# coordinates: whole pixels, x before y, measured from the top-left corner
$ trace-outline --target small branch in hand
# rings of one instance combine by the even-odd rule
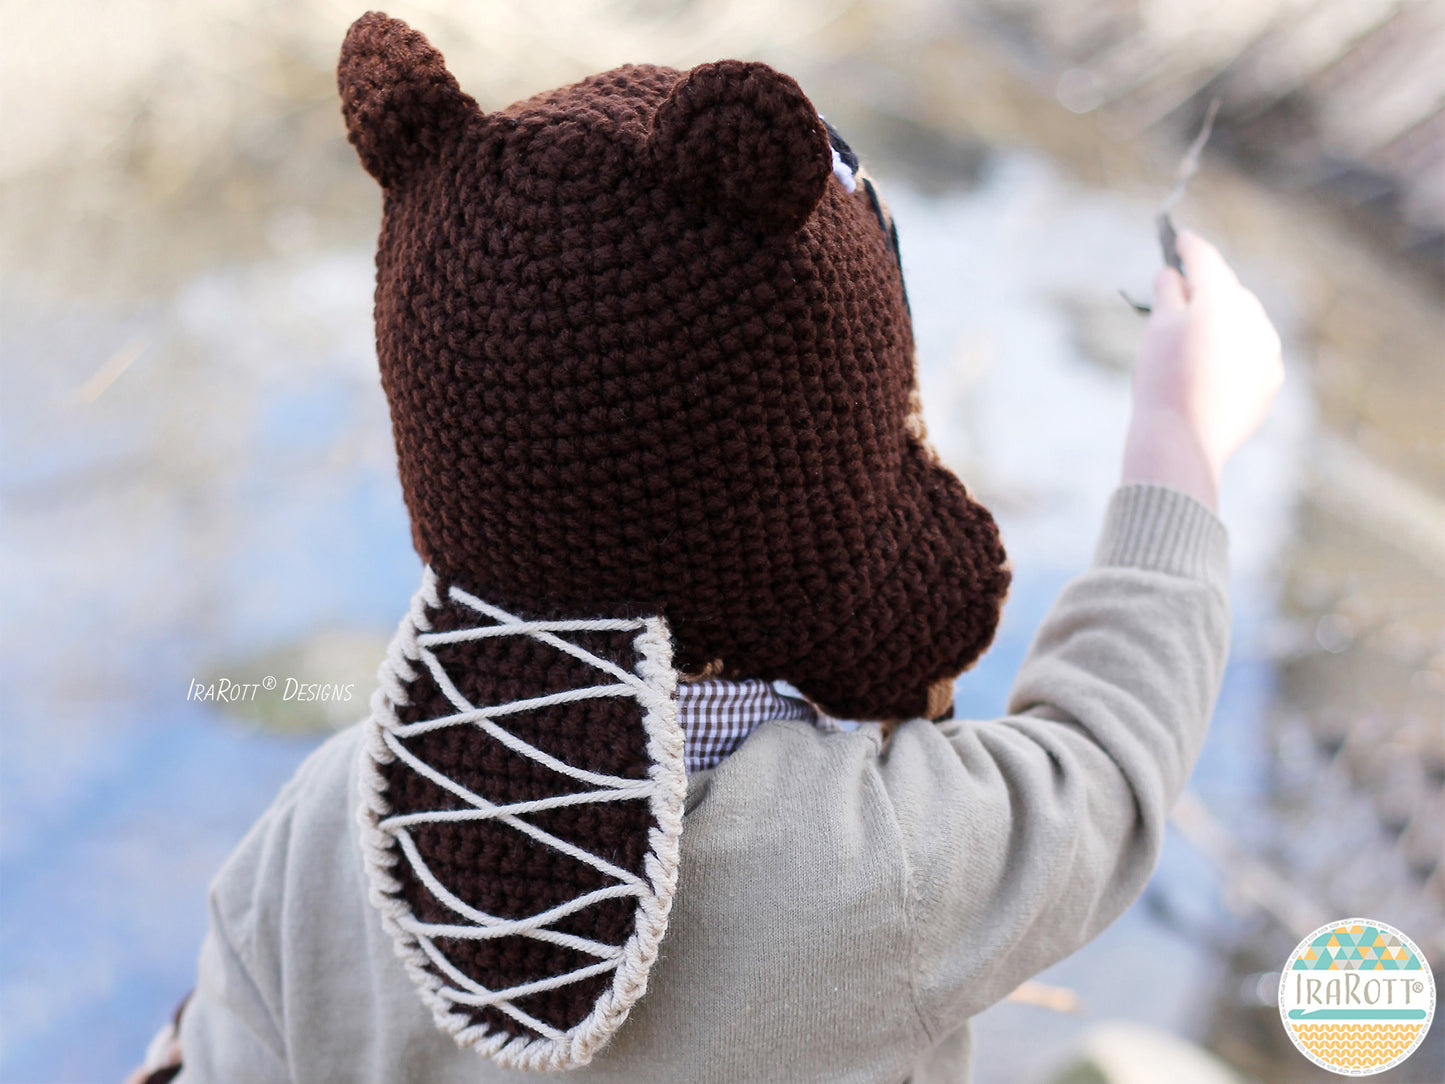
[[[1137,301],[1131,297],[1123,288],[1119,288],[1119,293],[1128,304],[1137,312],[1142,315],[1148,315],[1152,313],[1152,306],[1148,304]]]
[[[1187,150],[1176,171],[1175,182],[1161,203],[1155,217],[1156,228],[1164,263],[1184,276],[1184,268],[1177,247],[1177,232],[1170,216],[1170,210],[1183,196],[1189,180],[1198,172],[1202,150],[1211,133],[1221,100],[1216,96],[1210,101],[1201,129]],[[1148,315],[1152,309],[1133,300],[1121,288],[1120,293],[1133,308],[1142,315]]]
[[[1216,96],[1210,102],[1200,131],[1186,152],[1177,169],[1175,183],[1160,205],[1159,214],[1167,214],[1183,195],[1188,182],[1198,172],[1202,150],[1211,133],[1221,100]]]
[[[1211,133],[1221,100],[1216,96],[1210,102],[1200,131],[1186,152],[1177,169],[1175,183],[1162,202],[1156,216],[1156,224],[1165,264],[1184,276],[1184,269],[1177,248],[1177,233],[1168,212],[1183,197],[1188,181],[1198,172],[1202,150]]]
[[[1156,225],[1159,241],[1165,264],[1183,275],[1184,273],[1182,262],[1177,247],[1177,232],[1167,211],[1161,211],[1156,214]]]

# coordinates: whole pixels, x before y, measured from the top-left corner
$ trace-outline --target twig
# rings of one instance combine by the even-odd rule
[[[145,338],[137,338],[129,341],[107,359],[86,381],[79,390],[79,397],[87,404],[94,403],[145,351],[149,343]]]
[[[1134,310],[1142,315],[1149,315],[1152,311],[1152,307],[1147,303],[1137,301],[1131,297],[1123,288],[1119,288],[1119,293],[1123,298]]]
[[[1060,1013],[1076,1015],[1082,1012],[1083,1004],[1077,993],[1068,988],[1053,986],[1030,980],[1024,982],[1004,999],[1016,1003],[1026,1004]]]
[[[1175,183],[1160,205],[1159,212],[1166,215],[1183,195],[1188,181],[1198,172],[1202,150],[1210,135],[1220,104],[1220,99],[1216,96],[1210,102],[1200,131],[1186,152],[1177,169]]]
[[[1175,182],[1161,203],[1155,217],[1157,233],[1165,264],[1184,276],[1184,268],[1177,247],[1177,233],[1169,212],[1184,194],[1189,180],[1198,172],[1202,150],[1211,133],[1220,103],[1218,96],[1210,100],[1201,129],[1187,150],[1176,171]],[[1146,315],[1153,311],[1150,306],[1137,302],[1120,290],[1126,301],[1139,313]]]
[[[1177,248],[1177,233],[1168,213],[1184,194],[1188,181],[1198,172],[1202,150],[1209,137],[1221,100],[1216,96],[1210,102],[1200,131],[1188,149],[1177,170],[1175,183],[1162,202],[1156,216],[1156,224],[1165,263],[1183,275],[1184,269]]]

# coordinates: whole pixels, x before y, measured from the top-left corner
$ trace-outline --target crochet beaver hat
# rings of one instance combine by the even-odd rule
[[[415,544],[428,576],[394,644],[374,706],[365,844],[374,900],[440,1026],[508,1065],[557,1068],[586,1063],[643,990],[672,895],[683,788],[675,699],[678,673],[788,681],[834,717],[893,720],[942,713],[953,680],[991,642],[1010,575],[994,521],[925,443],[918,407],[910,320],[892,221],[854,156],[791,79],[762,64],[728,60],[685,71],[630,65],[488,114],[459,89],[436,50],[403,23],[372,12],[353,24],[342,50],[338,80],[349,138],[384,192],[375,310],[378,352]]]

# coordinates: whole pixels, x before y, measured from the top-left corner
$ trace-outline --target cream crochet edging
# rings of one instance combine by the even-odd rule
[[[676,885],[686,783],[683,736],[677,720],[676,683],[669,629],[663,619],[525,622],[453,586],[448,596],[497,624],[433,635],[428,611],[441,608],[436,575],[429,566],[380,667],[358,771],[361,800],[356,812],[370,899],[437,1025],[456,1040],[510,1069],[557,1070],[585,1066],[623,1023],[644,991],[665,930]],[[450,893],[430,872],[405,830],[412,823],[448,819],[497,819],[606,873],[619,883],[526,919],[504,920],[478,912]],[[595,696],[630,695],[640,703],[651,763],[646,781],[606,776],[560,762],[500,729],[491,719],[516,711]],[[494,635],[529,635],[569,653],[619,680],[615,683],[479,710],[466,702],[429,649],[429,645]],[[411,754],[398,739],[436,727],[476,724],[517,752],[600,789],[556,798],[498,806],[460,786]],[[517,815],[561,804],[646,798],[653,820],[642,879],[519,819]],[[487,990],[451,965],[431,937],[488,937],[527,935],[602,957],[599,963],[559,976],[500,991]],[[535,1019],[508,1000],[575,981],[615,968],[614,980],[582,1022],[564,1032]],[[598,900],[625,894],[639,898],[633,933],[619,949],[547,928],[551,921]],[[392,816],[380,767],[398,758],[469,803],[469,810]],[[426,665],[458,712],[443,718],[402,725],[394,709],[407,703],[406,684],[419,676],[416,665]],[[557,632],[635,629],[640,631],[633,643],[639,657],[632,674],[557,636]],[[440,927],[421,923],[400,893],[401,884],[389,871],[404,860],[439,901],[472,924]],[[455,1008],[459,1005],[494,1005],[543,1035],[535,1039],[493,1030]]]

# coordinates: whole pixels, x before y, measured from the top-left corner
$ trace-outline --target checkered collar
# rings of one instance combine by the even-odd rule
[[[738,747],[755,728],[768,721],[787,719],[803,720],[829,731],[842,729],[839,723],[796,694],[782,692],[771,683],[757,679],[741,680],[705,679],[678,684],[679,723],[684,733],[687,772],[694,772],[713,768]]]

